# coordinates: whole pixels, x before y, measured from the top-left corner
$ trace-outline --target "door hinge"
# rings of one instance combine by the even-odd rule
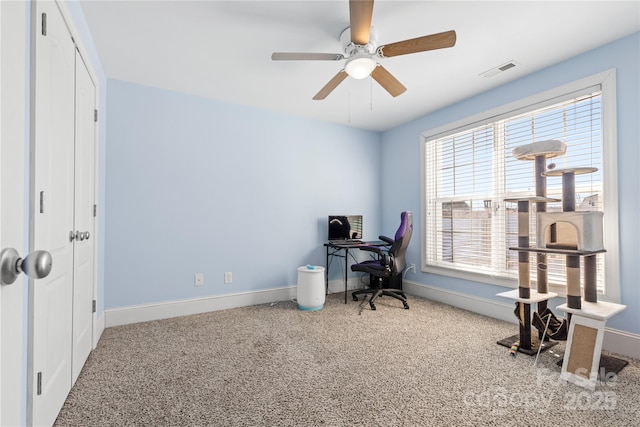
[[[39,207],[39,211],[40,213],[44,213],[44,191],[41,191],[40,193],[39,202],[40,206]]]
[[[93,300],[92,303],[92,311],[94,314],[97,310],[97,305],[96,300]]]
[[[37,375],[37,395],[41,395],[42,393],[42,372],[38,372]]]
[[[96,109],[94,109],[94,122],[98,122],[98,110]]]
[[[46,13],[42,13],[42,29],[41,31],[43,36],[46,36],[47,34],[47,19],[46,21],[47,16]]]
[[[95,203],[93,206],[93,216],[96,217],[97,217],[97,206]]]

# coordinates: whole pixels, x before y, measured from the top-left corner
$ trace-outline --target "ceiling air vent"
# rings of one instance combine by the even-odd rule
[[[515,67],[518,65],[515,61],[510,61],[506,63],[491,69],[480,74],[480,76],[488,78],[488,77],[492,77],[500,73]]]

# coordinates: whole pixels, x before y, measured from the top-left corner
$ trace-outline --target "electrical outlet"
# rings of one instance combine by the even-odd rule
[[[225,272],[224,275],[224,283],[227,284],[231,284],[232,282],[232,272]]]
[[[415,264],[413,264],[413,263],[409,265],[408,270],[408,271],[412,271],[415,274],[416,273]]]
[[[204,285],[204,274],[200,273],[196,274],[195,275],[195,286],[200,286]]]

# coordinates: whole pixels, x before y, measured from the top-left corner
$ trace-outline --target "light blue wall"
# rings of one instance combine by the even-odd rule
[[[416,229],[414,236],[419,237],[422,233],[419,216],[421,211],[420,133],[441,126],[597,73],[612,68],[617,70],[618,161],[621,303],[627,305],[627,309],[610,320],[606,326],[634,333],[640,333],[640,237],[639,224],[640,200],[640,74],[640,32],[635,34],[553,66],[403,125],[382,134],[382,156],[392,172],[384,175],[382,197],[386,201],[382,206],[383,229],[397,224],[397,210],[407,208],[415,212]],[[418,273],[407,278],[413,281],[483,298],[496,299],[495,294],[504,291],[504,288],[425,273]],[[414,238],[408,252],[409,261],[420,265],[420,238]],[[550,302],[550,308],[564,303],[564,298]]]
[[[109,79],[106,175],[106,197],[105,308],[111,308],[296,285],[298,266],[309,264],[325,265],[326,215],[361,213],[365,216],[364,238],[377,238],[380,221],[380,134],[167,91]],[[194,287],[194,273],[204,273],[205,286]],[[225,271],[233,272],[233,284],[223,284]]]

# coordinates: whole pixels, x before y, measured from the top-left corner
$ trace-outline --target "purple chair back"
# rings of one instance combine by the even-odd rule
[[[394,262],[393,265],[393,269],[395,274],[401,273],[405,269],[406,265],[405,254],[411,239],[413,228],[413,219],[412,212],[406,211],[401,213],[401,224],[396,232],[394,242],[389,252],[393,257]]]

